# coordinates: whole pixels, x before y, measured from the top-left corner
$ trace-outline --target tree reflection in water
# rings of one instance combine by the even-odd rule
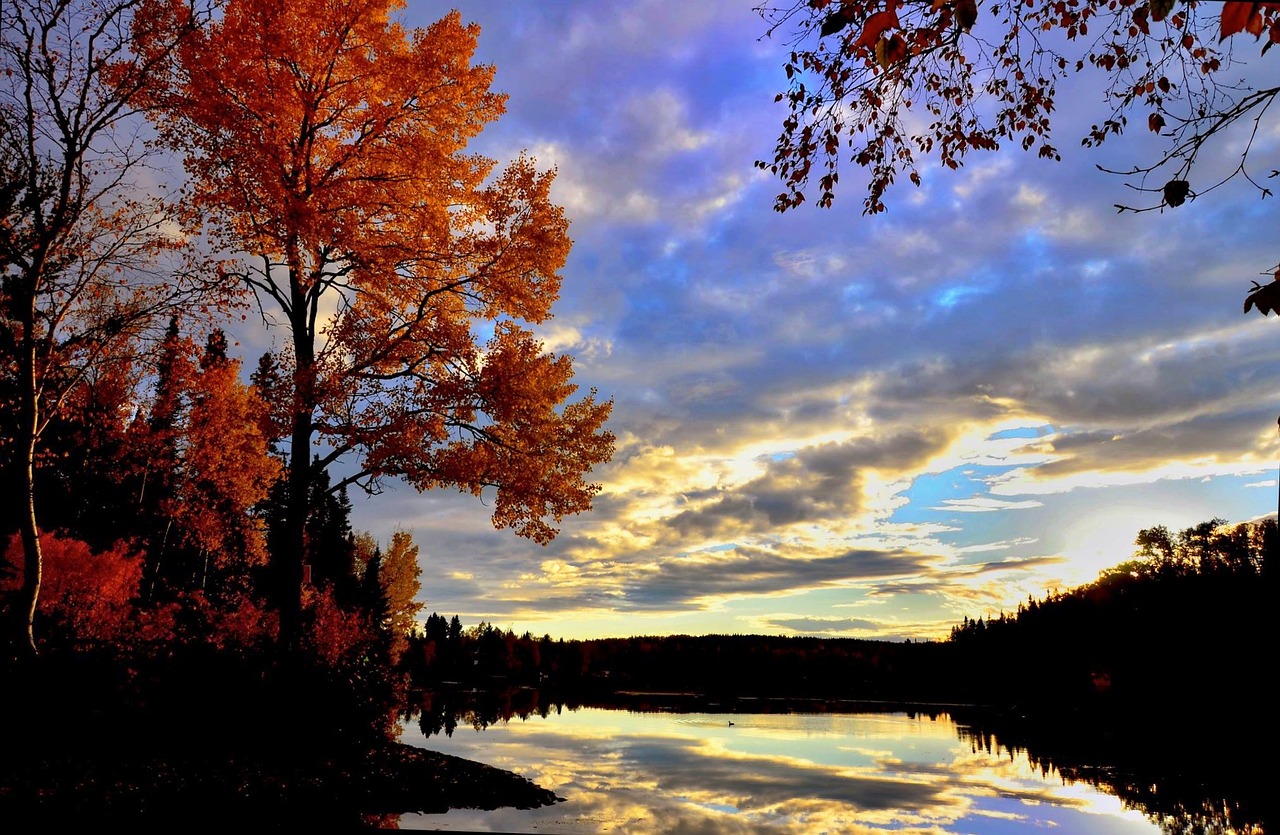
[[[959,709],[950,710],[964,740],[989,751],[993,748],[1024,755],[1045,775],[1059,775],[1064,781],[1088,783],[1119,798],[1129,807],[1140,810],[1170,835],[1262,835],[1265,831],[1263,780],[1270,782],[1270,772],[1243,749],[1256,738],[1257,730],[1223,717],[1118,717],[1102,716],[1048,717],[1038,720],[1023,716]]]
[[[589,708],[645,713],[752,714],[856,714],[893,713],[953,721],[960,739],[977,752],[1025,757],[1043,778],[1088,785],[1117,798],[1127,808],[1136,810],[1169,835],[1264,835],[1266,828],[1262,798],[1264,773],[1253,758],[1239,751],[1250,737],[1246,728],[1221,725],[1211,728],[1208,719],[1140,720],[1136,717],[1056,716],[1037,721],[1024,716],[958,705],[937,706],[785,699],[712,699],[696,694],[624,693],[588,698],[527,687],[480,691],[438,690],[415,693],[401,719],[419,726],[429,748],[431,737],[451,737],[459,727],[480,730],[509,721]]]

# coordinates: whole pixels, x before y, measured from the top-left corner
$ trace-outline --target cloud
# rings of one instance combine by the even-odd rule
[[[1031,500],[1017,502],[1007,501],[992,497],[976,497],[967,499],[944,499],[940,506],[933,508],[939,510],[970,513],[979,512],[990,512],[1020,509],[1025,509],[1042,506],[1042,502]]]
[[[797,524],[834,521],[851,516],[861,508],[865,471],[886,468],[896,471],[918,465],[945,447],[948,439],[943,431],[928,432],[909,430],[883,438],[857,438],[842,442],[827,442],[766,461],[763,474],[739,486],[714,489],[696,509],[684,511],[666,520],[667,539],[700,541],[715,537],[733,537],[749,531],[778,531]]]
[[[873,580],[877,582],[924,572],[944,561],[939,556],[899,551],[881,551],[852,549],[834,556],[792,557],[759,548],[736,548],[729,550],[669,556],[639,568],[623,585],[623,596],[616,604],[625,609],[667,609],[693,605],[704,605],[730,597],[748,595],[774,596],[827,586],[844,586]]]
[[[980,544],[957,548],[957,553],[974,553],[1008,549],[1012,547],[1033,544],[1038,541],[1035,537],[1020,537],[1016,539]]]
[[[724,751],[708,751],[705,746],[691,740],[681,745],[668,742],[657,744],[642,739],[631,741],[627,746],[628,757],[644,763],[657,780],[657,788],[666,793],[676,792],[684,796],[713,792],[723,802],[742,810],[795,807],[800,802],[848,801],[856,797],[856,808],[862,812],[887,811],[910,815],[944,804],[949,793],[944,784],[847,769],[821,768],[780,757],[730,756]]]
[[[779,616],[768,618],[766,622],[774,628],[807,634],[828,635],[835,635],[853,633],[862,633],[879,630],[882,625],[878,622],[864,619],[808,616],[786,617]]]
[[[1051,556],[1038,556],[1029,558],[1011,559],[969,566],[955,570],[953,574],[975,576],[987,574],[1013,572],[1013,571],[1026,572],[1062,562],[1061,557]]]

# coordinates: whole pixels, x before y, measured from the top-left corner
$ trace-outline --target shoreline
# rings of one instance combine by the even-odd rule
[[[196,750],[181,756],[136,750],[85,752],[6,752],[0,760],[0,819],[41,821],[58,832],[74,826],[91,832],[109,824],[128,827],[132,832],[225,831],[231,827],[296,831],[377,831],[394,828],[400,814],[442,814],[454,809],[491,810],[501,808],[531,809],[563,802],[563,798],[517,774],[496,767],[395,741],[366,752],[291,758],[254,753],[209,757]]]

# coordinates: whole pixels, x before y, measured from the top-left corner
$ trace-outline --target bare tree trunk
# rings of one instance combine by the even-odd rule
[[[301,636],[302,600],[306,558],[306,523],[309,515],[312,474],[310,449],[314,431],[314,399],[315,349],[310,321],[310,301],[301,281],[302,270],[300,257],[295,252],[290,265],[291,325],[294,359],[292,387],[294,395],[285,528],[285,552],[282,556],[284,584],[281,617],[283,643],[289,650],[298,649]]]
[[[34,468],[33,464],[35,444],[33,437],[24,450],[24,461],[22,465],[25,503],[21,521],[20,534],[24,558],[23,580],[14,613],[13,650],[16,658],[34,658],[37,653],[33,627],[42,579],[42,556],[39,539],[39,531],[35,513],[34,482]]]
[[[291,445],[288,479],[288,496],[286,509],[284,554],[281,555],[284,583],[281,616],[282,637],[287,648],[296,649],[300,638],[304,568],[306,557],[306,523],[309,512],[309,495],[311,483],[311,470],[309,452],[312,434],[311,413],[300,406],[295,411]]]
[[[21,516],[20,535],[23,551],[23,580],[14,609],[14,632],[10,637],[15,658],[34,658],[37,653],[33,628],[42,579],[42,559],[36,510],[34,475],[35,450],[39,432],[39,392],[36,362],[34,292],[28,304],[22,306],[23,313],[27,314],[21,344],[20,366],[22,381],[18,447],[21,457],[14,465],[19,470],[24,507]]]

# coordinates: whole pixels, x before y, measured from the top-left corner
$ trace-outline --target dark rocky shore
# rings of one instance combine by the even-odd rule
[[[97,832],[110,825],[126,832],[319,833],[392,829],[404,813],[444,813],[452,809],[537,808],[561,800],[519,774],[401,743],[381,688],[358,680],[328,678],[325,670],[268,676],[250,662],[168,659],[139,670],[89,657],[73,657],[0,673],[0,832]]]
[[[443,813],[453,809],[537,808],[563,799],[519,775],[480,763],[393,742],[358,756],[299,758],[228,756],[215,760],[195,754],[164,758],[127,751],[104,751],[97,757],[46,752],[16,759],[7,751],[0,766],[0,822],[26,821],[44,831],[101,831],[106,824],[126,827],[128,832],[232,831],[232,827],[256,831],[327,832],[392,830],[403,813]]]

